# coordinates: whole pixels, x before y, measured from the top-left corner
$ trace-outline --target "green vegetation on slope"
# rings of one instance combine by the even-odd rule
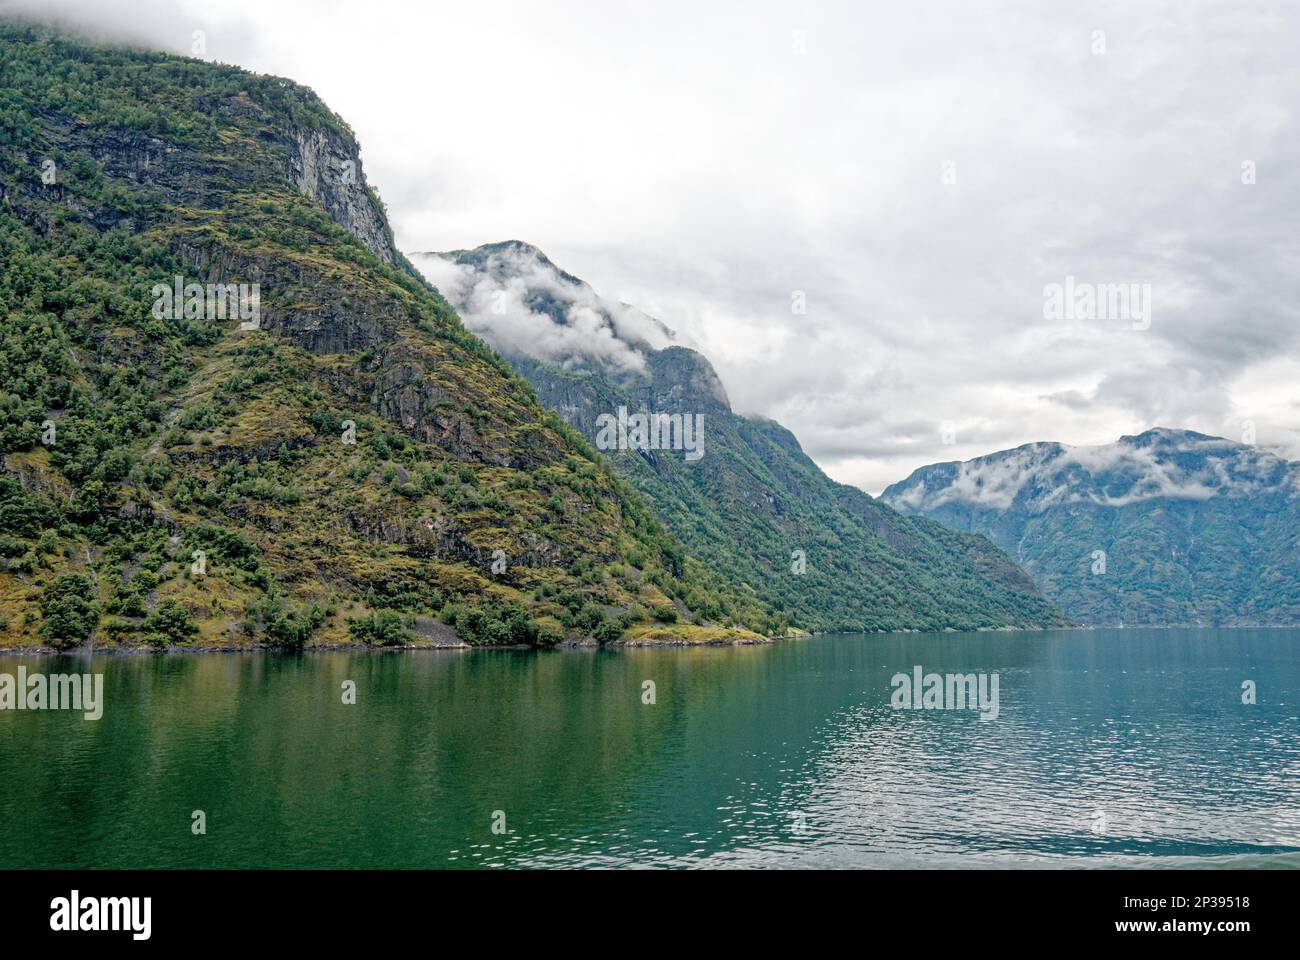
[[[750,585],[760,599],[781,613],[787,626],[817,631],[972,629],[1061,625],[1065,622],[1000,550],[981,537],[956,532],[926,519],[901,516],[859,490],[833,482],[802,452],[792,435],[778,424],[748,419],[721,408],[706,412],[706,454],[693,464],[674,451],[608,451],[616,471],[638,490],[691,553],[729,579]],[[595,375],[574,375],[523,360],[518,365],[553,409],[573,409],[573,393],[589,391],[607,397],[595,406],[676,412],[665,402],[642,406],[636,397]],[[657,390],[680,380],[669,368],[675,354],[690,354],[687,364],[706,361],[680,348],[668,348],[656,360]]]
[[[317,642],[445,642],[453,633],[469,642],[547,644],[588,637],[606,642],[664,626],[660,609],[680,612],[666,640],[750,639],[773,620],[757,597],[730,588],[692,557],[572,429],[539,407],[530,387],[462,326],[450,307],[395,254],[379,202],[363,181],[353,135],[308,90],[283,80],[157,54],[94,46],[26,26],[0,24],[0,555],[0,643],[268,644],[293,649]],[[156,309],[155,286],[180,277],[199,284],[255,284],[260,290],[259,326]]]
[[[1054,626],[1066,622],[1010,559],[983,537],[955,532],[929,520],[903,516],[859,490],[830,480],[803,452],[794,436],[776,423],[736,416],[710,363],[697,352],[677,346],[656,350],[637,338],[638,329],[666,329],[649,317],[626,319],[631,308],[609,303],[527,244],[512,241],[441,255],[442,264],[415,257],[430,270],[442,270],[448,260],[469,273],[449,278],[454,295],[522,282],[529,318],[515,317],[515,325],[566,326],[576,313],[602,315],[609,338],[644,360],[644,371],[629,373],[626,365],[609,366],[594,345],[591,356],[566,356],[573,370],[513,351],[509,360],[533,384],[543,402],[595,443],[599,436],[598,419],[619,409],[703,417],[703,455],[692,463],[676,450],[604,450],[617,473],[635,488],[692,554],[733,582],[743,583],[777,612],[780,627],[819,631],[968,629]],[[498,317],[490,311],[475,318],[488,337]]]

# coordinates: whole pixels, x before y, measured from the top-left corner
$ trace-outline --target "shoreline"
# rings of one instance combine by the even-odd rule
[[[357,643],[309,645],[300,650],[290,650],[269,646],[192,646],[174,645],[162,650],[144,646],[86,646],[62,650],[46,647],[0,647],[0,656],[56,656],[81,657],[101,655],[110,656],[145,656],[227,654],[267,654],[290,655],[339,652],[395,653],[430,651],[451,652],[486,651],[511,652],[546,652],[554,650],[587,650],[591,651],[629,649],[768,646],[782,640],[804,638],[800,637],[770,637],[752,641],[722,640],[662,642],[658,641],[620,641],[605,644],[578,642],[561,643],[551,647],[535,647],[522,645],[424,644],[372,645]]]
[[[376,645],[349,643],[309,645],[297,651],[262,645],[238,646],[171,646],[161,650],[145,646],[86,646],[63,650],[42,646],[0,647],[0,657],[64,656],[68,657],[107,656],[140,656],[230,654],[272,654],[289,655],[340,652],[396,653],[438,651],[445,652],[490,651],[505,652],[591,651],[635,649],[677,649],[769,646],[784,641],[859,634],[870,636],[909,635],[923,636],[980,635],[999,633],[1049,633],[1062,631],[1143,630],[1286,630],[1298,627],[1284,624],[1215,626],[1207,625],[1159,624],[1160,625],[1039,627],[978,628],[973,630],[828,631],[823,633],[812,632],[747,640],[720,639],[699,641],[622,640],[604,644],[582,641],[563,642],[552,647],[533,647],[525,645],[420,644]]]

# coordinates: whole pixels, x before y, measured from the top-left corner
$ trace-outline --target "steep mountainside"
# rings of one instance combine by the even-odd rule
[[[601,449],[618,434],[603,427],[625,407],[628,418],[640,412],[701,419],[702,441],[698,449],[636,449],[630,438],[624,449],[604,449],[618,473],[639,490],[692,553],[729,578],[745,582],[802,629],[926,629],[1056,625],[1064,621],[1013,562],[983,538],[957,533],[929,521],[903,516],[857,489],[833,482],[805,455],[793,435],[776,423],[735,415],[713,367],[698,352],[674,344],[672,331],[634,308],[602,299],[587,284],[560,270],[533,247],[514,241],[444,254],[415,254],[412,261],[459,309],[467,324],[504,352],[548,406]]]
[[[1300,466],[1259,448],[1187,431],[1156,429],[1100,447],[1071,447],[1056,443],[1035,443],[962,463],[944,463],[923,467],[881,495],[900,510],[923,514],[956,528],[984,533],[1018,559],[1046,594],[1069,615],[1084,623],[1250,625],[1300,623]]]
[[[352,132],[309,91],[291,82],[170,56],[95,46],[23,25],[0,25],[0,644],[171,643],[300,645],[319,642],[552,643],[567,640],[750,640],[777,621],[749,591],[732,589],[694,559],[579,436],[539,405],[531,388],[462,325],[452,309],[396,252],[382,206],[366,184]]]

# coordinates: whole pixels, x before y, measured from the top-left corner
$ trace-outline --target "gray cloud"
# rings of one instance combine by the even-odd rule
[[[221,4],[45,0],[24,5],[183,50],[195,22],[208,29],[211,56],[307,82],[358,130],[369,176],[388,203],[402,249],[444,251],[522,235],[610,300],[634,304],[696,342],[715,364],[737,409],[780,419],[834,477],[875,491],[928,461],[960,459],[1040,439],[1091,446],[1162,424],[1235,437],[1250,419],[1261,441],[1299,450],[1300,245],[1298,13],[1282,1],[1229,5],[1200,0],[1079,3],[837,3],[657,4],[653,9],[588,3],[414,6],[379,0],[365,6],[236,0]],[[1147,331],[1102,322],[1044,320],[1042,287],[1069,276],[1091,283],[1150,282],[1154,315]],[[791,312],[794,291],[805,293],[807,314]],[[1242,163],[1254,163],[1258,182],[1242,184]],[[1094,31],[1104,31],[1105,53],[1094,53]]]
[[[188,56],[195,55],[195,31],[202,31],[202,59],[241,65],[261,55],[262,40],[266,38],[256,19],[239,10],[240,3],[216,5],[198,0],[0,0],[0,15],[9,15],[53,25],[97,42],[120,43]]]

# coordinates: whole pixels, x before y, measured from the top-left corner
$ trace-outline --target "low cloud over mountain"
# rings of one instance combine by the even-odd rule
[[[411,259],[456,307],[467,326],[505,353],[526,356],[570,370],[600,369],[616,373],[644,372],[647,352],[682,344],[670,328],[631,306],[601,297],[586,283],[556,268],[538,249],[520,241],[506,241],[466,251],[414,254]]]

